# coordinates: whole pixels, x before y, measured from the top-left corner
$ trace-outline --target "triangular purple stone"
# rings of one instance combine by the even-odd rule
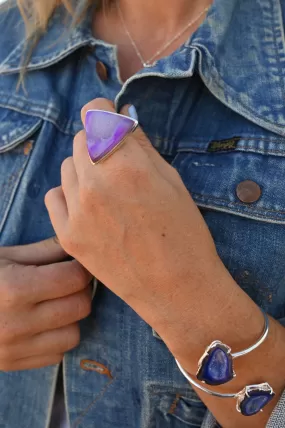
[[[99,161],[103,158],[120,143],[125,136],[134,128],[136,121],[129,117],[110,112],[98,110],[89,110],[86,115],[85,124],[87,139],[87,145],[90,158],[95,163]]]
[[[230,381],[234,377],[233,364],[231,355],[227,353],[227,350],[220,345],[218,345],[208,351],[208,356],[205,357],[197,374],[197,378],[202,381],[210,385],[218,385],[226,383]]]

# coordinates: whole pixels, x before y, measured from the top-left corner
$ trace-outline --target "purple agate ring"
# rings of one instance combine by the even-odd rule
[[[131,117],[108,111],[98,110],[88,110],[86,114],[85,125],[87,140],[87,147],[91,163],[95,165],[105,160],[119,148],[125,141],[128,135],[135,131],[138,125],[138,121]]]

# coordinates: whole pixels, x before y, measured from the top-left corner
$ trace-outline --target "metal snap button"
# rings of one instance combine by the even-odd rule
[[[96,66],[96,70],[99,77],[102,81],[104,81],[108,79],[108,74],[107,69],[103,62],[99,61],[97,61]]]
[[[237,185],[236,192],[237,196],[241,202],[247,203],[251,203],[256,202],[260,198],[262,193],[261,188],[257,183],[251,180],[246,180],[241,182]]]

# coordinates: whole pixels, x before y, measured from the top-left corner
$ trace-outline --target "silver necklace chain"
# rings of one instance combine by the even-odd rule
[[[118,0],[116,3],[119,16],[123,26],[124,30],[130,41],[134,49],[144,68],[150,67],[154,66],[156,62],[155,59],[162,53],[186,32],[186,30],[195,24],[204,14],[208,12],[210,5],[209,5],[198,14],[194,19],[187,23],[187,25],[180,30],[175,36],[168,41],[147,60],[144,59],[139,50],[133,38],[128,29],[121,9]]]

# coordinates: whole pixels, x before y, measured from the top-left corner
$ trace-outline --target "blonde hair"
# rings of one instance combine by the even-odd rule
[[[94,3],[94,0],[23,0],[17,0],[18,5],[26,25],[27,33],[28,37],[35,35],[43,34],[46,30],[49,21],[55,10],[58,6],[63,6],[65,9],[67,14],[74,15],[76,20],[80,20],[84,15],[89,6]],[[112,2],[112,0],[96,0],[96,6],[100,8]]]

